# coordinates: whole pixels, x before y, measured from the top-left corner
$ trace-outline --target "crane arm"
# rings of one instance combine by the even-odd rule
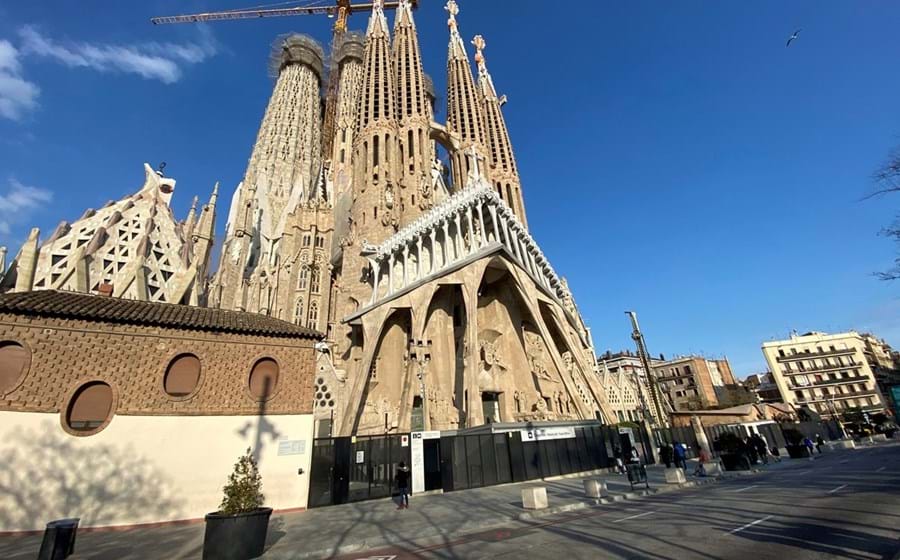
[[[245,9],[170,16],[153,17],[150,21],[155,25],[162,24],[189,23],[228,20],[233,20],[257,18],[320,14],[337,15],[340,9],[344,8],[349,12],[360,10],[371,10],[373,6],[372,2],[347,5],[340,1],[336,5],[312,7],[297,7],[266,9]],[[395,8],[400,2],[385,2],[384,8]],[[411,2],[415,7],[416,2]]]

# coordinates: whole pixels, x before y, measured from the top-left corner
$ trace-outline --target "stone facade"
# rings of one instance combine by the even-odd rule
[[[103,292],[128,299],[197,305],[205,303],[206,275],[213,239],[218,184],[198,219],[196,198],[186,220],[180,222],[176,220],[169,205],[175,188],[175,181],[153,170],[145,163],[145,183],[138,192],[97,210],[89,209],[75,223],[61,222],[54,232],[43,244],[39,244],[39,230],[34,228],[4,277],[5,265],[0,270],[0,291],[23,291],[53,289],[92,293]]]
[[[652,415],[653,422],[657,424],[661,423],[651,397],[649,382],[647,375],[640,358],[629,351],[614,353],[608,351],[597,359],[597,374],[603,387],[607,394],[608,401],[618,417],[628,419],[635,418],[642,419],[646,410]],[[662,391],[660,405],[665,416],[673,409],[666,393]]]
[[[652,360],[651,366],[655,371],[661,390],[666,393],[675,411],[701,410],[720,406],[720,401],[726,406],[732,404],[729,389],[738,386],[727,359],[711,360],[696,356],[686,356],[663,361]]]

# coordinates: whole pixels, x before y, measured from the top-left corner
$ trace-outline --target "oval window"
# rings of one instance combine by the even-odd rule
[[[92,432],[104,425],[111,415],[113,402],[113,393],[111,387],[103,382],[92,382],[84,385],[75,392],[68,407],[66,414],[66,424],[73,432]]]
[[[173,397],[184,397],[193,393],[199,383],[201,367],[200,360],[195,355],[189,354],[183,354],[174,358],[170,363],[167,369],[164,380],[164,388],[166,393]]]
[[[16,385],[28,363],[30,356],[29,351],[19,344],[15,342],[4,342],[0,344],[0,395],[9,391]]]
[[[269,398],[274,394],[278,380],[279,370],[277,362],[270,358],[263,358],[256,362],[251,370],[249,382],[249,388],[252,395],[259,400],[265,400]]]

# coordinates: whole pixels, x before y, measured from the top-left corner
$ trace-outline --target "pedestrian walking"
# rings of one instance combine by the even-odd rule
[[[706,476],[705,464],[710,461],[710,456],[706,449],[701,446],[700,451],[698,457],[699,462],[697,467],[694,472],[694,476]]]
[[[806,437],[805,437],[803,441],[803,445],[807,447],[809,453],[809,457],[811,461],[813,458],[814,451],[814,447],[815,447],[813,442],[810,438]]]
[[[632,464],[640,464],[640,456],[636,448],[632,447],[630,451],[629,458],[629,463]]]
[[[762,460],[764,464],[768,464],[768,447],[764,439],[758,434],[754,434],[752,437],[752,442],[755,446],[757,452]]]
[[[820,455],[821,453],[822,455],[822,447],[823,447],[825,443],[821,435],[817,434],[816,437],[816,447]]]
[[[772,446],[771,449],[771,453],[776,463],[781,463],[780,452],[777,446]]]
[[[673,447],[674,449],[674,460],[676,468],[687,469],[686,462],[686,449],[684,445],[680,442],[675,442]]]
[[[409,491],[410,471],[408,467],[401,461],[398,466],[395,478],[400,496],[400,502],[397,509],[408,509],[409,505]]]
[[[618,444],[614,444],[613,453],[616,465],[616,470],[617,474],[624,474],[625,470],[622,449]]]

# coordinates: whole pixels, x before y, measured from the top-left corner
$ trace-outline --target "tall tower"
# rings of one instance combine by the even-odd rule
[[[504,200],[527,229],[526,214],[521,189],[521,184],[511,143],[501,107],[506,102],[506,96],[498,97],[492,78],[487,68],[483,51],[487,43],[481,35],[477,35],[472,42],[476,49],[475,59],[479,74],[478,87],[482,98],[491,165],[491,180],[500,197]]]
[[[288,219],[300,202],[317,199],[321,165],[321,112],[319,91],[323,69],[323,51],[315,41],[307,36],[293,34],[282,38],[275,46],[271,64],[277,80],[256,140],[244,179],[233,196],[219,269],[213,281],[212,304],[226,309],[243,310],[277,316],[276,309],[283,309],[286,302],[277,302],[278,267],[285,258],[280,252],[280,245]]]
[[[334,137],[332,141],[333,148],[330,157],[330,174],[334,192],[334,204],[335,240],[341,242],[348,233],[350,212],[353,198],[352,184],[353,174],[352,159],[359,100],[363,81],[363,63],[365,44],[365,38],[361,34],[345,32],[341,36],[334,58],[339,73],[335,113]]]
[[[397,90],[397,106],[399,123],[398,156],[399,180],[401,188],[401,204],[404,209],[400,225],[410,222],[423,212],[434,205],[434,189],[431,175],[432,165],[435,156],[433,143],[428,136],[433,118],[433,108],[427,82],[423,70],[416,28],[410,0],[400,0],[397,10],[394,31],[393,56],[395,68],[395,83]]]
[[[468,175],[477,167],[486,176],[488,158],[482,103],[476,89],[464,43],[458,29],[456,15],[460,12],[456,0],[448,0],[446,8],[450,15],[448,22],[450,37],[448,60],[448,105],[447,114],[449,132],[458,136],[460,143],[451,160],[454,192],[466,186]],[[479,161],[473,161],[473,157]]]
[[[362,273],[367,267],[367,261],[360,253],[361,246],[352,246],[355,240],[379,243],[385,240],[400,227],[403,208],[397,169],[397,147],[398,124],[389,28],[383,9],[383,1],[375,0],[368,25],[364,53],[362,88],[359,99],[353,155],[353,201],[350,214],[351,225],[350,240],[344,242],[342,273],[344,288],[357,302],[365,301],[368,288]]]

